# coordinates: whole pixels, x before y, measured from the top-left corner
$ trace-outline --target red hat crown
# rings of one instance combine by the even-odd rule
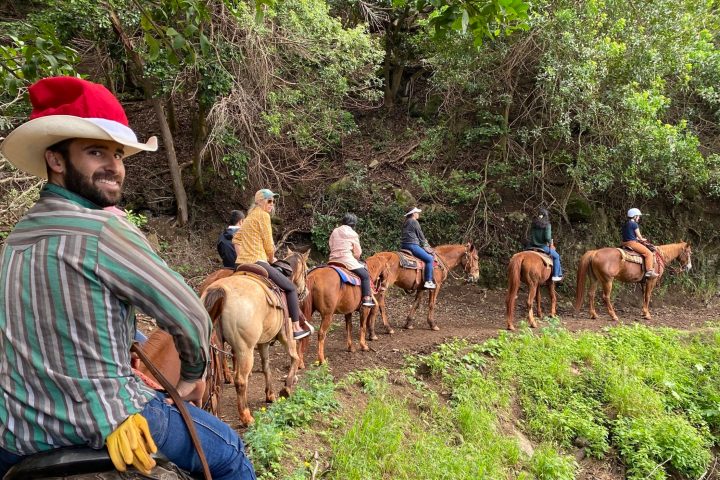
[[[70,115],[85,118],[98,118],[117,122],[127,127],[129,126],[128,119],[122,106],[117,99],[107,88],[102,85],[74,77],[52,77],[39,80],[29,88],[30,99],[33,107],[30,119],[53,115]]]

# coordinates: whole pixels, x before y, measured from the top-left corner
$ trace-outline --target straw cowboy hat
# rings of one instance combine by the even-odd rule
[[[29,121],[21,125],[11,132],[0,145],[0,152],[18,169],[41,178],[47,178],[45,152],[47,148],[61,141],[72,138],[94,139],[114,141],[124,146],[125,157],[141,151],[157,151],[157,138],[153,136],[145,143],[140,143],[136,135],[130,127],[123,107],[111,92],[101,85],[73,77],[52,77],[40,80],[28,88],[33,109]]]

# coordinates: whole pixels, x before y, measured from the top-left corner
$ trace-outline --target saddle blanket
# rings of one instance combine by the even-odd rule
[[[350,285],[357,286],[361,286],[361,279],[356,275],[345,268],[337,265],[330,264],[326,266],[333,268],[339,275],[342,282]]]

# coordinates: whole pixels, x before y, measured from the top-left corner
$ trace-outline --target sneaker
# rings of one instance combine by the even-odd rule
[[[297,340],[304,338],[310,335],[312,331],[308,330],[300,330],[302,331],[297,331],[293,333],[293,337],[296,341]]]
[[[434,289],[436,288],[436,284],[432,281],[426,281],[424,284],[424,288],[427,289]]]
[[[375,304],[372,298],[373,297],[367,296],[369,297],[364,297],[362,302],[362,306],[372,307],[376,305]]]
[[[648,270],[645,274],[644,276],[647,278],[655,278],[659,276],[660,275],[653,270]]]
[[[559,282],[563,280],[563,277],[552,277],[552,281],[555,282]]]

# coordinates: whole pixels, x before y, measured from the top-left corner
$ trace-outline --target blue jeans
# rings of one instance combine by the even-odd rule
[[[245,456],[243,442],[232,428],[206,411],[185,403],[193,420],[214,480],[255,480],[256,476],[250,460]],[[159,450],[172,462],[182,469],[194,474],[202,474],[202,467],[186,426],[177,408],[166,403],[164,394],[158,393],[144,408],[140,413],[147,419],[151,434]],[[17,455],[0,448],[0,479],[14,465],[26,457]]]
[[[553,260],[553,268],[552,277],[562,277],[562,271],[560,257],[556,250],[552,249],[548,246],[543,246],[543,250],[551,256]]]
[[[409,250],[417,257],[424,261],[425,265],[424,273],[424,277],[425,281],[433,281],[434,257],[417,244],[411,244],[403,243],[401,245],[401,249]]]
[[[255,480],[256,476],[252,465],[244,452],[244,445],[238,434],[228,425],[206,411],[185,403],[193,420],[214,480]],[[171,461],[184,470],[195,474],[202,473],[202,467],[185,424],[177,408],[166,403],[164,394],[158,393],[151,401],[146,404],[141,414],[147,419],[152,436],[159,450]]]

